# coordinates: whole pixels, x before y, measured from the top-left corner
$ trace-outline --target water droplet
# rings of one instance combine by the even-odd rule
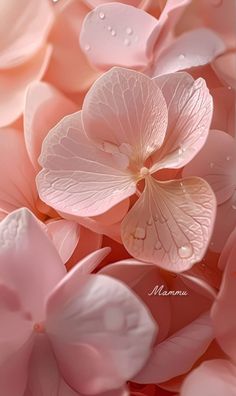
[[[131,42],[130,40],[126,38],[124,41],[124,45],[127,46],[128,46],[132,43]]]
[[[231,90],[233,88],[230,86],[228,86],[228,90]]]
[[[184,151],[182,147],[180,147],[178,151],[178,154],[181,155],[182,155]]]
[[[147,225],[150,226],[153,224],[152,218],[151,218],[147,221]]]
[[[209,164],[210,168],[213,168],[214,167],[214,163],[212,162]]]
[[[226,159],[227,161],[231,160],[231,156],[227,156]]]
[[[192,256],[193,252],[192,246],[189,244],[187,245],[185,245],[179,248],[178,252],[181,258],[190,258]]]
[[[146,235],[145,230],[146,229],[140,228],[138,227],[135,231],[135,235],[134,235],[136,239],[144,239]]]
[[[184,60],[185,59],[185,55],[184,54],[180,54],[179,57],[180,60]]]
[[[117,31],[113,30],[112,29],[111,34],[113,37],[116,36],[116,32]]]
[[[108,31],[111,31],[113,29],[111,28],[113,27],[109,26],[107,27]]]
[[[124,315],[120,307],[109,307],[105,310],[103,318],[105,327],[108,331],[112,331],[116,332],[122,330],[125,324],[125,320]]]
[[[86,46],[85,44],[85,49],[86,51],[90,51],[91,49],[90,45],[88,43]]]
[[[232,205],[232,209],[235,210],[236,210],[236,203],[233,203]]]
[[[103,20],[105,19],[105,14],[102,12],[99,13],[99,18]]]
[[[133,33],[133,29],[131,27],[127,27],[126,32],[128,35],[132,35]]]

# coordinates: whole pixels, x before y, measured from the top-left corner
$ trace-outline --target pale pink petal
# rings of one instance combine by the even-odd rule
[[[156,83],[146,76],[138,72],[131,70],[119,68],[114,68],[98,79],[95,83],[86,96],[83,106],[82,117],[86,133],[92,139],[101,145],[102,149],[112,152],[117,153],[121,152],[125,154],[138,165],[141,165],[145,159],[162,145],[165,135],[167,123],[167,110],[165,101],[161,92],[158,88]]]
[[[235,135],[235,94],[233,90],[226,87],[218,87],[211,90],[211,93],[213,97],[214,107],[212,123],[211,125],[211,129],[224,131],[227,132],[233,136]]]
[[[166,182],[159,182],[149,176],[146,180],[146,186],[144,191],[139,199],[126,216],[122,223],[122,239],[126,248],[131,255],[140,260],[153,263],[165,269],[176,272],[180,272],[191,268],[193,264],[200,261],[205,254],[212,232],[215,218],[216,204],[214,195],[210,187],[203,179],[197,178],[189,178]]]
[[[53,244],[46,235],[36,218],[26,209],[21,209],[12,213],[0,223],[0,238],[1,242],[0,255],[0,275],[2,282],[18,291],[20,297],[23,305],[27,307],[32,318],[39,321],[44,319],[44,304],[47,296],[55,285],[60,281],[66,272],[63,264]]]
[[[211,360],[203,363],[196,369],[191,372],[187,377],[182,386],[180,396],[197,396],[201,395],[214,396],[223,396],[221,395],[234,396],[236,393],[236,367],[232,365],[229,361],[221,359]]]
[[[77,276],[77,269],[75,268],[54,291],[50,297],[47,307],[47,317],[46,327],[51,339],[60,369],[66,381],[77,391],[88,394],[95,394],[118,388],[127,380],[133,377],[142,367],[149,355],[156,329],[154,323],[146,309],[132,292],[120,282],[104,275]],[[102,254],[98,251],[89,256],[89,260],[97,260],[96,256]]]
[[[236,78],[235,74],[236,66],[236,51],[232,52],[226,53],[218,57],[213,63],[213,68],[221,80],[230,87],[236,89]],[[236,7],[235,10],[236,12]]]
[[[20,207],[27,207],[36,213],[36,203],[38,196],[35,183],[35,178],[36,174],[28,157],[25,146],[23,133],[12,129],[0,129],[0,207],[6,214]]]
[[[236,283],[236,246],[235,241],[228,255],[227,263],[225,268],[222,282],[220,290],[217,298],[213,306],[212,311],[212,316],[215,332],[216,338],[221,347],[226,354],[231,358],[234,363],[236,363],[236,318],[235,313]]]
[[[16,0],[10,0],[1,2],[0,19],[0,34],[1,38],[0,51],[0,69],[6,69],[14,67],[28,60],[45,42],[53,21],[53,12],[49,1],[43,0],[36,2],[29,0],[21,0],[20,2]]]
[[[63,262],[66,263],[72,255],[77,245],[80,238],[80,225],[74,222],[69,221],[62,219],[58,220],[53,220],[47,223],[47,229],[58,252]]]
[[[90,12],[86,17],[81,28],[80,39],[80,44],[87,57],[91,64],[102,70],[106,70],[113,66],[120,66],[134,68],[141,70],[147,67],[152,60],[153,54],[153,48],[160,30],[160,26],[158,20],[142,10],[131,6],[119,3],[110,3],[99,6]]]
[[[229,135],[221,131],[212,130],[209,134],[208,138],[203,148],[198,154],[183,170],[183,176],[198,176],[204,178],[211,186],[216,196],[218,204],[221,204],[231,198],[236,188],[236,140]]]
[[[209,63],[219,55],[225,51],[225,45],[222,39],[215,33],[209,29],[201,28],[183,34],[177,38],[168,46],[158,53],[154,61],[151,71],[151,75],[154,77],[165,74],[172,73],[182,70],[189,69],[193,67],[201,66]]]
[[[27,367],[30,353],[32,347],[31,342],[32,324],[27,317],[26,313],[21,305],[21,301],[15,291],[2,284],[0,286],[0,320],[1,324],[0,331],[0,347],[1,351],[0,360],[0,385],[1,393],[5,395],[19,396],[23,395],[27,379]],[[14,377],[14,381],[12,381],[13,375]]]
[[[232,250],[233,249],[236,237],[236,229],[235,227],[233,231],[230,235],[229,238],[228,238],[223,250],[222,250],[218,263],[218,268],[222,271],[224,271],[228,261],[228,259]],[[235,223],[236,225],[236,220]]]
[[[16,120],[22,113],[24,108],[26,91],[29,84],[33,81],[41,79],[44,74],[48,64],[51,53],[51,47],[45,46],[38,51],[28,62],[15,68],[0,72],[0,84],[1,88],[0,95],[0,127],[7,126]]]
[[[202,315],[190,324],[177,332],[155,347],[153,352],[146,365],[134,379],[135,382],[142,383],[158,383],[163,382],[182,374],[185,373],[191,369],[193,365],[206,350],[214,336],[211,321],[208,313]]]
[[[156,78],[154,80],[161,89],[166,101],[168,108],[168,126],[166,136],[161,149],[154,154],[153,159],[154,165],[151,171],[167,168],[180,168],[190,161],[198,152],[204,144],[207,138],[212,116],[213,105],[211,96],[204,80],[200,78],[195,81],[188,73],[178,73]]]
[[[123,3],[134,7],[144,8],[152,1],[148,0],[120,0],[119,3]],[[107,3],[107,0],[84,0],[85,3],[92,8],[94,8],[103,4]],[[117,0],[110,0],[109,3],[117,3]]]
[[[41,151],[42,142],[52,127],[55,125],[65,116],[76,111],[76,105],[52,86],[43,82],[36,82],[31,84],[27,92],[24,113],[24,128],[25,140],[28,154],[36,170],[39,170],[38,158]]]
[[[100,74],[101,73],[92,69],[78,43],[82,22],[89,10],[82,0],[66,1],[58,0],[57,17],[50,35],[50,41],[53,46],[52,56],[45,78],[53,85],[66,92],[82,92],[88,89]]]
[[[217,207],[217,212],[215,224],[211,241],[209,246],[211,251],[216,252],[221,252],[225,245],[231,233],[236,227],[236,192],[235,190],[230,199],[225,202]]]
[[[151,265],[135,260],[128,259],[130,260],[123,260],[116,263],[107,265],[98,272],[104,274],[105,274],[113,277],[123,282],[137,294],[146,305],[157,323],[159,328],[157,342],[160,342],[164,340],[168,334],[170,328],[171,316],[170,300],[168,296],[162,297],[151,293],[156,287],[162,287],[166,290],[168,290],[166,283],[159,270],[156,266]]]
[[[95,147],[86,137],[83,128],[81,120],[81,111],[66,117],[55,127],[50,132],[43,144],[42,153],[40,159],[40,163],[44,169],[37,177],[37,182],[40,198],[55,209],[70,214],[80,216],[95,216],[105,212],[135,192],[135,182],[129,172],[124,169],[119,169],[119,167],[124,168],[127,164],[120,163],[120,159]]]

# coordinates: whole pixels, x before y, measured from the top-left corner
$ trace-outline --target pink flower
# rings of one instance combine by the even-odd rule
[[[139,371],[148,358],[155,334],[156,327],[147,310],[136,296],[120,282],[108,276],[89,274],[109,252],[109,247],[99,250],[86,257],[70,272],[66,274],[65,268],[56,250],[41,228],[37,221],[27,209],[21,209],[11,214],[0,223],[1,255],[0,275],[1,281],[0,289],[1,299],[1,350],[0,383],[1,392],[10,396],[36,395],[39,388],[58,395],[66,395],[60,388],[72,388],[75,392],[93,395],[119,388]]]
[[[32,81],[41,79],[45,72],[50,58],[51,48],[46,42],[48,34],[53,22],[53,13],[49,0],[41,0],[36,2],[33,0],[8,0],[1,3],[0,16],[0,34],[1,38],[0,51],[0,127],[6,126],[12,123],[22,114],[24,106],[25,95],[27,87]]]
[[[145,189],[138,200],[123,220],[121,234],[124,245],[131,255],[137,258],[177,272],[188,269],[203,257],[212,231],[215,214],[215,198],[208,184],[200,178],[188,178],[162,182],[158,180],[159,171],[167,168],[178,169],[188,163],[203,146],[207,137],[212,113],[212,101],[204,81],[200,79],[195,81],[186,73],[174,74],[152,80],[143,74],[125,69],[114,68],[97,80],[85,98],[82,111],[64,118],[58,125],[54,127],[44,141],[40,162],[43,168],[37,177],[39,194],[42,200],[63,214],[79,216],[97,216],[107,211],[136,192],[140,181],[145,181]]]
[[[80,43],[82,48],[91,64],[100,70],[107,70],[113,66],[121,66],[144,71],[153,77],[206,64],[210,62],[218,55],[224,52],[225,46],[222,40],[215,32],[205,28],[201,28],[185,33],[175,38],[175,27],[186,7],[191,2],[188,0],[168,0],[159,20],[148,14],[142,10],[128,5],[117,3],[104,4],[98,7],[87,15],[83,24],[80,35]]]
[[[222,250],[230,234],[236,226],[236,146],[236,142],[234,138],[222,131],[213,130],[209,132],[209,136],[205,145],[195,158],[186,166],[183,172],[183,176],[191,176],[191,175],[203,177],[211,186],[216,195],[218,206],[217,211],[216,222],[210,247],[211,250],[218,252]]]
[[[236,290],[235,286],[236,282],[236,248],[235,239],[236,235],[235,231],[222,252],[221,263],[223,263],[225,269],[221,287],[217,298],[212,309],[212,320],[217,341],[228,359],[224,359],[210,360],[202,364],[189,375],[185,381],[181,392],[181,396],[197,396],[202,393],[207,389],[209,395],[219,396],[223,395],[234,396],[236,392],[236,325],[235,308]]]

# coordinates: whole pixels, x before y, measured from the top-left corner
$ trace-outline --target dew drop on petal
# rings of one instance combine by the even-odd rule
[[[99,13],[99,18],[103,20],[105,19],[105,14],[102,12]]]
[[[113,29],[111,28],[113,27],[109,26],[107,27],[108,31],[111,31]]]
[[[184,54],[180,54],[179,57],[180,60],[184,60],[185,59],[185,55]]]
[[[231,160],[231,156],[227,156],[226,159],[227,161]]]
[[[188,258],[192,256],[193,252],[192,246],[189,244],[187,245],[181,246],[178,250],[179,256],[182,258]]]
[[[90,51],[91,49],[90,45],[88,43],[86,46],[85,44],[85,49],[86,51]]]
[[[145,229],[139,227],[137,228],[136,228],[134,237],[137,239],[144,239],[146,235]]]
[[[126,38],[124,41],[124,45],[127,46],[129,46],[131,44],[130,40]]]
[[[210,168],[213,168],[214,167],[214,163],[212,162],[209,164]]]
[[[112,29],[111,34],[113,37],[116,36],[116,32],[117,31],[113,30]]]
[[[126,32],[128,35],[132,35],[133,33],[133,29],[131,27],[127,27]]]

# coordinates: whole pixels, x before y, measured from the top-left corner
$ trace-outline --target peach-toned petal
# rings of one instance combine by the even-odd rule
[[[161,89],[166,101],[168,108],[168,126],[165,139],[161,149],[154,154],[153,159],[154,165],[151,172],[165,168],[179,168],[183,166],[191,160],[203,146],[207,138],[211,121],[213,108],[211,96],[204,80],[200,78],[195,81],[188,73],[177,73],[155,78],[154,80]]]
[[[213,63],[213,68],[220,79],[227,85],[232,88],[236,89],[236,78],[235,74],[236,66],[236,51],[226,53],[218,57]]]
[[[22,133],[13,129],[0,129],[0,207],[6,214],[20,207],[27,207],[37,214],[36,207],[36,201],[38,196],[35,183],[35,172],[30,162],[25,148],[24,137]]]
[[[232,365],[229,361],[221,359],[211,360],[203,363],[196,369],[191,372],[187,377],[182,386],[180,396],[197,396],[201,395],[214,396],[223,396],[221,395],[234,396],[236,393],[236,367]]]
[[[155,347],[153,352],[146,365],[133,380],[139,383],[158,383],[163,382],[189,371],[197,360],[206,350],[213,338],[213,329],[209,314],[205,313],[190,324],[171,336]]]
[[[0,14],[0,34],[1,38],[0,47],[0,69],[6,69],[11,68],[23,63],[29,59],[45,42],[53,21],[53,13],[49,0],[41,0],[36,2],[32,0],[9,0],[5,1],[1,1]]]
[[[27,92],[24,113],[24,131],[27,150],[30,158],[36,170],[39,170],[38,158],[40,154],[43,140],[48,133],[50,129],[60,121],[60,119],[67,115],[76,111],[76,105],[52,86],[43,82],[35,82],[30,85]]]
[[[37,183],[40,197],[45,202],[57,210],[70,214],[80,216],[95,216],[105,212],[115,205],[135,192],[135,182],[129,172],[118,168],[125,166],[118,157],[119,166],[116,166],[116,159],[112,154],[102,151],[97,148],[86,138],[81,120],[81,111],[66,117],[55,127],[51,131],[44,141],[42,153],[40,159],[40,163],[44,168],[37,177]]]
[[[114,68],[97,80],[86,96],[83,106],[82,113],[82,117],[86,133],[92,139],[100,144],[105,150],[119,154],[120,151],[132,159],[134,157],[135,162],[142,163],[151,154],[160,147],[165,136],[167,121],[167,110],[165,101],[161,92],[158,88],[156,83],[146,76],[138,72],[131,70],[119,68]]]
[[[158,20],[153,17],[142,10],[131,6],[119,3],[110,3],[99,6],[90,12],[86,17],[83,23],[80,36],[80,44],[82,49],[85,53],[89,61],[98,68],[102,70],[106,70],[113,66],[120,66],[134,68],[141,70],[147,67],[152,59],[154,45],[160,30],[160,26]]]
[[[236,188],[236,142],[234,138],[227,134],[221,131],[212,130],[209,134],[208,138],[203,148],[197,155],[183,170],[183,176],[198,176],[204,178],[211,186],[216,196],[218,204],[221,204],[231,198]]]
[[[26,91],[29,84],[33,81],[41,79],[44,74],[48,64],[51,53],[51,46],[45,46],[40,49],[28,62],[15,68],[1,72],[0,75],[0,127],[7,126],[13,122],[22,114],[24,107]]]
[[[219,55],[223,53],[225,49],[224,43],[218,35],[209,29],[201,28],[183,34],[175,40],[160,53],[158,53],[153,63],[151,70],[151,74],[153,77],[165,74],[172,73],[182,70],[204,65],[211,62],[213,60]]]
[[[129,253],[136,258],[145,261],[153,263],[163,268],[176,272],[180,272],[191,268],[193,264],[201,260],[205,253],[212,233],[215,218],[216,204],[214,195],[210,187],[203,179],[197,178],[189,178],[166,182],[159,182],[149,176],[146,180],[146,186],[144,191],[139,199],[126,216],[122,223],[122,239],[125,246]]]

